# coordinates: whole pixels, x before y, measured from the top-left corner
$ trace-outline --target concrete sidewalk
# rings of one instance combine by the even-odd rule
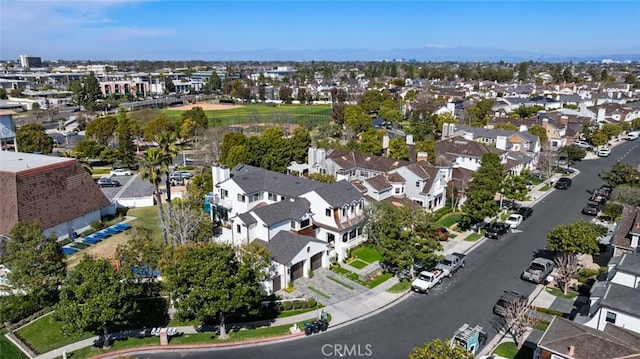
[[[399,281],[395,278],[391,278],[378,286],[341,302],[334,303],[324,308],[332,317],[329,330],[341,327],[355,321],[367,318],[403,300],[410,292],[396,294],[386,291]],[[466,241],[467,236],[472,235],[473,231],[462,232],[455,238],[443,243],[443,249],[441,253],[445,255],[455,252],[467,254],[485,241],[485,236],[475,241]],[[314,318],[318,316],[318,312],[310,312],[302,314],[265,321],[246,323],[231,323],[227,325],[228,328],[239,327],[254,328],[264,326],[270,326],[289,325]],[[53,359],[59,357],[64,353],[69,353],[92,345],[100,337],[96,336],[57,349],[34,357],[40,359]],[[553,187],[543,192],[546,181],[533,188],[530,192],[531,200],[522,202],[521,205],[531,206],[553,191]],[[216,328],[198,328],[191,326],[177,327],[178,331],[187,334],[201,332],[205,330],[212,330]],[[114,333],[112,337],[119,339],[138,335],[143,329]],[[274,341],[285,340],[299,336],[299,334],[294,334],[290,336],[274,338]],[[216,346],[229,345],[246,345],[250,343],[234,343],[216,344]],[[551,180],[555,181],[561,175],[554,175]],[[499,334],[494,340],[499,340],[501,336]],[[578,172],[571,174],[571,178],[579,173]],[[491,347],[488,344],[485,348]]]

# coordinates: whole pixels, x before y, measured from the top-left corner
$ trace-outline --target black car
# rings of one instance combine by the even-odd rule
[[[484,235],[488,238],[497,239],[503,235],[507,233],[510,228],[511,227],[507,224],[503,222],[495,222],[488,227]]]
[[[589,201],[586,206],[582,209],[582,214],[594,216],[597,216],[598,214],[601,209],[601,207],[600,203],[593,201]]]
[[[518,301],[527,301],[528,299],[527,297],[515,291],[505,291],[494,306],[493,309],[494,314],[501,316],[505,315],[509,303],[514,303]]]
[[[120,183],[118,181],[110,179],[111,178],[102,178],[98,179],[97,183],[99,187],[119,187],[120,185]]]
[[[562,177],[556,182],[554,187],[557,189],[567,189],[572,186],[572,181],[570,178]]]
[[[519,207],[516,212],[516,213],[521,215],[523,218],[523,220],[525,220],[532,215],[533,211],[533,208],[529,207]]]

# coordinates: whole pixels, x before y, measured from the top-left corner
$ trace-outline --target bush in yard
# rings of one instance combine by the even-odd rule
[[[307,309],[308,305],[307,307],[307,303],[306,300],[302,300],[301,302],[300,300],[301,305],[301,309]]]
[[[454,211],[449,207],[444,207],[440,209],[439,209],[434,212],[434,217],[436,220],[440,219],[446,215]]]
[[[280,304],[282,304],[282,308],[286,311],[291,310],[292,308],[292,303],[289,301],[285,301]]]
[[[294,300],[292,304],[292,309],[296,310],[301,309],[302,305],[301,306],[301,301],[297,300]]]
[[[310,298],[306,300],[306,304],[307,308],[315,308],[317,304],[316,300],[314,298]]]
[[[95,231],[99,230],[103,228],[103,223],[99,221],[92,221],[90,225]]]

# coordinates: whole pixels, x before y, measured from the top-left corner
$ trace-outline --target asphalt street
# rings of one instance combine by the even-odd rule
[[[599,187],[603,183],[598,176],[602,169],[609,169],[618,159],[636,166],[640,163],[640,140],[621,144],[613,149],[610,157],[580,162],[573,166],[581,172],[574,178],[572,187],[567,190],[555,190],[535,205],[533,215],[519,227],[522,232],[508,234],[497,240],[488,240],[468,255],[466,267],[426,295],[411,293],[407,299],[379,314],[357,322],[304,338],[257,346],[169,352],[145,353],[146,358],[212,358],[306,358],[358,357],[377,358],[406,358],[413,348],[435,338],[449,339],[455,330],[465,323],[483,326],[491,339],[497,332],[496,317],[492,312],[492,307],[504,290],[515,290],[528,296],[535,288],[534,284],[523,281],[519,277],[530,261],[545,245],[546,232],[558,224],[573,222],[579,219],[592,219],[579,213],[589,197],[587,190]]]

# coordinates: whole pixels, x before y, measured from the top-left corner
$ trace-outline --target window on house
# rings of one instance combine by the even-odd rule
[[[606,322],[608,322],[614,324],[615,324],[616,320],[617,314],[612,312],[607,311],[606,318]]]
[[[327,208],[325,211],[325,215],[330,217],[331,215],[331,209]]]
[[[287,199],[287,197],[283,196],[281,196],[280,200],[283,201]]]
[[[260,192],[261,193],[256,193],[249,196],[249,202],[254,202],[262,199],[263,198],[263,194]]]
[[[355,229],[353,230],[349,233],[349,238],[352,239],[356,237],[356,235],[357,231]]]
[[[332,233],[327,233],[327,239],[328,243],[332,243],[335,242],[335,235]]]
[[[277,201],[277,195],[272,193],[268,193],[268,199],[271,201]]]
[[[347,215],[347,210],[346,208],[342,208],[342,217],[346,217]]]
[[[355,211],[355,207],[356,206],[352,205],[350,207],[350,212],[352,215]]]
[[[221,199],[224,199],[228,197],[228,191],[224,189],[221,189],[220,192]]]
[[[237,224],[236,227],[236,231],[237,233],[241,233],[241,225]]]
[[[309,226],[310,224],[310,219],[306,219],[302,221],[300,225],[301,228],[305,228]]]
[[[400,188],[395,188],[395,194],[399,194],[400,192]]]
[[[295,229],[296,227],[296,223],[295,221],[291,221],[290,224],[290,228]]]
[[[342,242],[347,242],[348,240],[348,233],[344,233],[342,236]]]
[[[362,235],[363,231],[363,228],[361,227],[360,226],[357,230],[357,234],[358,236]]]
[[[237,200],[240,202],[243,202],[244,204],[245,200],[245,196],[242,194],[238,194],[237,196]]]
[[[419,187],[420,185],[420,181],[416,181],[415,184],[416,187]]]
[[[363,209],[363,202],[361,202],[363,201],[359,202],[359,209]]]

